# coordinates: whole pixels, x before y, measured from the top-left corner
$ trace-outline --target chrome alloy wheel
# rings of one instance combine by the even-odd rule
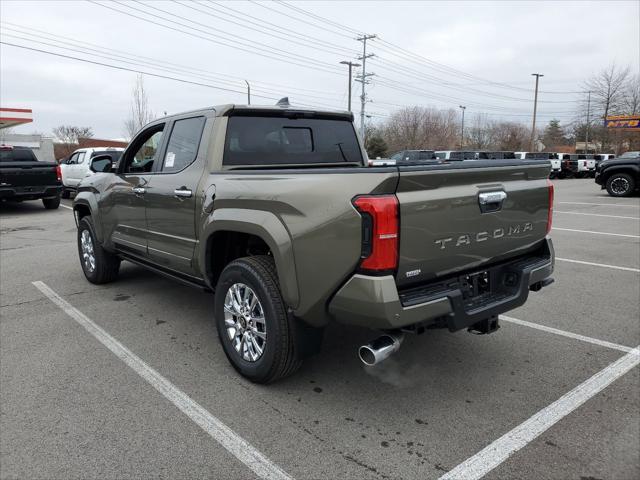
[[[93,273],[96,267],[96,262],[93,243],[89,230],[83,230],[81,236],[81,248],[83,261],[85,268],[88,272]]]
[[[626,178],[622,177],[618,177],[613,179],[610,185],[611,189],[615,194],[619,195],[623,195],[628,191],[630,187],[629,182]]]
[[[243,359],[250,362],[255,362],[263,355],[266,344],[266,326],[263,308],[255,292],[248,286],[242,283],[235,283],[229,287],[225,297],[224,306],[225,325],[228,337],[231,341],[233,346]]]

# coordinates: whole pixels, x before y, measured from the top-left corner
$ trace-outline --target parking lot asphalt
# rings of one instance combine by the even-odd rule
[[[75,318],[50,300],[32,282],[42,282],[174,386],[293,478],[420,478],[435,479],[457,470],[468,458],[487,463],[487,456],[476,456],[488,446],[514,444],[513,430],[529,436],[537,424],[545,427],[486,471],[486,479],[632,479],[640,477],[640,376],[638,367],[612,371],[611,365],[628,354],[601,341],[635,349],[640,343],[640,198],[610,198],[590,180],[557,180],[553,238],[557,259],[554,285],[530,296],[528,303],[507,315],[525,323],[505,321],[497,333],[485,336],[435,331],[406,339],[398,354],[376,367],[364,367],[357,358],[356,348],[374,337],[376,333],[332,324],[326,331],[322,353],[306,362],[297,374],[273,385],[258,386],[244,380],[230,367],[218,342],[212,315],[212,295],[171,281],[124,262],[119,280],[104,286],[91,285],[83,277],[77,257],[74,220],[66,200],[58,211],[45,211],[39,202],[0,206],[0,478],[256,478],[257,474],[218,438],[207,431],[87,331]],[[559,415],[560,407],[575,397],[583,398]],[[592,382],[605,381],[597,390]]]

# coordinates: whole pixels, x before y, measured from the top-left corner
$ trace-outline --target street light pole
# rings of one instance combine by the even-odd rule
[[[530,150],[533,152],[535,149],[535,139],[536,133],[535,135],[536,122],[537,104],[538,92],[539,78],[544,76],[543,74],[534,73],[530,75],[537,77],[536,78],[535,85],[534,108],[533,113],[533,120],[531,138],[531,146]]]
[[[587,117],[586,127],[585,138],[585,145],[584,154],[588,153],[589,134],[590,120],[590,99],[591,91],[588,91],[588,96]]]
[[[344,64],[349,66],[348,85],[348,111],[351,112],[352,92],[352,68],[354,67],[358,67],[362,66],[360,64],[349,61],[341,61],[340,64]]]
[[[464,136],[464,122],[466,106],[459,105],[459,107],[462,111],[461,133],[460,142],[460,150],[464,149],[463,148]]]
[[[247,86],[247,95],[248,105],[252,104],[251,103],[251,94],[250,85],[248,81],[246,79],[245,82]]]

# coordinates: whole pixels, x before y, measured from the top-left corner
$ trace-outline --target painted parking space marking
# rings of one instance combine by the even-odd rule
[[[599,214],[580,212],[561,211],[555,210],[554,213],[563,214],[581,215],[586,216],[604,217],[611,218],[623,219],[640,220],[640,217],[624,216],[611,215],[603,214]]]
[[[623,237],[630,238],[640,238],[640,236],[637,235],[623,234],[604,232],[575,229],[553,227],[553,230],[558,231],[566,231],[570,232],[583,233],[599,235],[603,235]]]
[[[60,206],[67,209],[72,210],[73,210],[73,208],[69,206],[65,205],[61,203]]]
[[[638,350],[630,347],[586,336],[544,325],[526,321],[503,315],[500,315],[500,319],[507,322],[535,329],[588,343],[628,353],[634,352]]]
[[[260,478],[271,480],[293,480],[290,476],[249,443],[232,430],[225,424],[193,400],[108,333],[61,297],[42,281],[36,281],[31,283],[37,288],[49,299],[146,381],[228,451],[249,468]]]
[[[640,269],[636,268],[617,266],[611,265],[592,262],[570,259],[555,257],[555,260],[573,263],[599,267],[633,272],[640,273]]]
[[[441,477],[440,480],[474,480],[479,479],[498,466],[515,453],[526,446],[540,435],[639,364],[640,360],[640,352],[637,347],[590,378],[501,437]]]
[[[631,207],[634,208],[640,207],[640,203],[636,204],[631,204],[609,203],[600,203],[580,202],[555,202],[556,204],[579,205],[603,206]]]

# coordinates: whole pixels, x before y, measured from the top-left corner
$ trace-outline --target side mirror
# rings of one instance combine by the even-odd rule
[[[106,154],[102,155],[99,155],[92,158],[91,162],[89,167],[91,171],[98,173],[107,173],[112,172],[112,163],[113,161],[111,155]]]

